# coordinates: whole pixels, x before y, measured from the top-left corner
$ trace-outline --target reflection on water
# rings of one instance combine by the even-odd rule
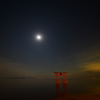
[[[34,79],[4,79],[0,80],[0,100],[6,99],[15,100],[100,100],[100,80],[69,80],[63,80],[59,79],[55,81],[56,80],[46,80],[40,79],[42,80]]]
[[[58,79],[56,79],[56,87],[57,93],[55,98],[51,100],[100,100],[100,80],[68,80],[67,82],[67,79],[63,79],[62,81],[63,85],[63,91],[61,91],[60,86],[60,80]]]
[[[65,77],[62,81],[63,85],[63,92],[61,92],[60,87],[60,79],[56,79],[56,91],[57,89],[56,99],[61,98],[67,98],[68,94],[67,92],[68,86],[68,82],[66,78]]]

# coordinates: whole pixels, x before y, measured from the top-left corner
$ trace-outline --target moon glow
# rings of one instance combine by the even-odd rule
[[[42,40],[42,36],[39,34],[37,35],[36,36],[37,41],[38,40]]]

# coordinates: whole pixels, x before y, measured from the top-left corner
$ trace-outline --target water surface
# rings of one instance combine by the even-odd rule
[[[100,80],[98,79],[86,79],[88,80],[84,79],[68,80],[67,88],[68,87],[66,90],[63,88],[62,80],[60,80],[60,88],[58,91],[55,83],[55,81],[54,79],[50,80],[49,78],[49,80],[43,79],[1,79],[0,82],[0,94],[1,94],[0,98],[1,98],[0,100],[6,99],[7,100],[7,99],[16,100],[97,100],[95,99],[100,100]]]

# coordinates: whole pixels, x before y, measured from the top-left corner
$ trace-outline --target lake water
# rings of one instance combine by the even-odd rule
[[[98,79],[80,79],[68,80],[68,84],[64,87],[68,86],[66,87],[68,88],[64,89],[61,79],[60,82],[60,86],[59,86],[55,84],[55,80],[54,79],[50,80],[42,79],[1,79],[0,82],[0,100],[18,100],[100,100],[100,80]],[[58,88],[56,87],[58,86]]]

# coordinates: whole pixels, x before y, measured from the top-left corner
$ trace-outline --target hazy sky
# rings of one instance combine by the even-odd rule
[[[53,71],[68,72],[68,76],[75,72],[79,73],[82,72],[87,72],[89,75],[91,71],[92,72],[96,74],[94,75],[100,76],[100,75],[95,73],[100,70],[100,12],[99,3],[95,1],[95,2],[82,1],[78,2],[74,1],[74,2],[63,0],[65,1],[55,1],[51,2],[47,1],[48,2],[36,1],[30,1],[32,2],[26,1],[9,0],[0,3],[0,9],[1,7],[0,14],[0,49],[0,76],[6,76],[4,77],[13,76],[26,76],[43,77],[48,76],[50,77],[54,75]],[[36,41],[35,36],[36,34],[40,33],[43,37],[44,38],[40,41]]]

